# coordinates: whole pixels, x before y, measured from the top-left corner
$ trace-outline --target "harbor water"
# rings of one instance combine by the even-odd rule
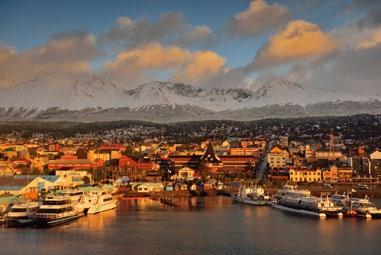
[[[370,220],[355,218],[333,219],[321,219],[291,214],[269,207],[261,207],[232,203],[232,199],[228,197],[201,197],[182,200],[178,207],[172,207],[148,198],[119,200],[117,209],[94,215],[85,216],[70,224],[49,229],[26,228],[22,229],[0,227],[0,241],[2,245],[0,254],[101,254],[310,254],[381,254],[381,220]],[[381,207],[381,200],[377,200],[377,205]]]

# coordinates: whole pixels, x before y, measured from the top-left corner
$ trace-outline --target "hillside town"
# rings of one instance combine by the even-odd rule
[[[359,145],[333,129],[320,140],[292,139],[286,135],[261,135],[244,138],[230,137],[226,139],[206,139],[199,143],[171,143],[166,141],[164,137],[150,138],[139,142],[115,143],[115,139],[102,137],[72,137],[55,139],[53,135],[47,136],[34,135],[30,138],[22,138],[9,135],[3,136],[0,141],[0,196],[21,195],[33,198],[52,189],[62,189],[106,183],[114,185],[119,191],[137,193],[147,193],[155,191],[197,190],[201,191],[226,189],[230,183],[252,180],[267,183],[268,185],[287,182],[296,183],[311,183],[328,185],[344,183],[363,183],[378,184],[381,173],[381,151],[377,148],[369,152],[365,144]]]

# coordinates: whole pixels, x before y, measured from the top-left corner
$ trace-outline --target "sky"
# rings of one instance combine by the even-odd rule
[[[38,1],[0,0],[0,87],[13,86],[19,82],[59,72],[79,73],[92,72],[105,76],[126,87],[131,88],[151,80],[164,80],[188,83],[203,87],[242,87],[253,88],[270,77],[282,77],[306,86],[362,93],[381,93],[381,2],[377,0],[277,0],[212,0],[208,1],[164,0],[114,1]]]

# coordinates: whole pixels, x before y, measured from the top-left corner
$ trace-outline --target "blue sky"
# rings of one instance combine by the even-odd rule
[[[214,0],[208,1],[162,0],[158,1],[152,0],[128,1],[75,1],[71,0],[61,1],[23,1],[17,0],[13,1],[1,0],[0,5],[0,38],[2,43],[14,47],[19,50],[25,50],[46,43],[53,34],[60,32],[78,29],[84,29],[96,35],[110,28],[118,17],[127,16],[136,19],[146,17],[151,20],[157,20],[160,14],[170,12],[182,12],[189,23],[195,25],[207,25],[217,32],[235,14],[245,10],[251,2],[246,0]],[[341,11],[344,1],[319,1],[324,3],[316,4],[312,3],[304,7],[299,4],[304,1],[268,1],[268,3],[278,2],[288,7],[296,19],[304,19],[318,24],[324,29],[330,29],[348,21],[349,14]],[[231,66],[242,65],[246,63],[255,56],[255,53],[268,37],[264,36],[233,40],[226,43],[221,42],[211,47],[228,59]],[[243,48],[248,51],[236,50]]]
[[[51,59],[50,55],[42,57],[32,49],[48,47],[54,35],[80,30],[92,35],[94,39],[94,52],[90,52],[73,64],[85,66],[85,59],[95,71],[102,71],[107,62],[112,62],[124,51],[132,51],[147,44],[158,43],[168,51],[167,47],[176,46],[190,52],[203,51],[211,51],[225,60],[219,62],[222,71],[234,68],[243,68],[250,65],[256,67],[252,70],[243,72],[239,77],[260,76],[263,69],[271,73],[271,67],[278,71],[296,68],[295,61],[307,61],[327,53],[326,49],[307,49],[314,52],[301,57],[296,51],[295,56],[275,59],[259,59],[259,55],[272,55],[265,50],[271,47],[271,38],[288,29],[294,29],[298,26],[310,26],[305,30],[316,29],[319,37],[327,42],[323,36],[341,42],[343,38],[332,38],[338,34],[350,34],[345,40],[352,41],[352,34],[357,33],[355,23],[370,11],[367,5],[379,9],[378,1],[370,0],[308,0],[304,1],[294,0],[258,0],[254,1],[244,0],[213,0],[207,1],[195,0],[191,1],[179,0],[99,1],[93,0],[81,1],[42,1],[0,0],[0,46],[4,48],[14,48],[18,54],[25,53],[28,60],[36,57],[43,62]],[[119,17],[127,17],[137,24],[154,27],[164,13],[178,13],[182,15],[183,28],[175,30],[162,37],[152,37],[152,41],[144,41],[144,34],[138,34],[140,39],[130,38],[129,33],[139,33],[138,29],[119,34],[117,50],[111,47],[114,42],[112,31],[117,27],[116,22]],[[210,30],[206,43],[199,41],[179,45],[175,39],[178,33],[187,34],[192,30],[203,26]],[[174,68],[172,63],[165,63],[163,68],[151,63],[149,73],[166,73]],[[0,69],[0,75],[9,76],[18,81],[32,75],[22,75],[18,78],[9,71]],[[361,40],[366,40],[376,28],[369,28]],[[68,66],[69,62],[61,65],[53,62],[52,66]],[[255,2],[257,6],[250,12],[250,5]],[[124,45],[124,41],[135,40],[132,44]],[[302,24],[296,25],[291,22],[301,20]],[[108,43],[100,43],[103,36]],[[79,53],[73,50],[68,55]],[[37,73],[44,74],[40,67]],[[127,69],[131,62],[123,66]],[[186,59],[196,57],[192,54]],[[242,18],[234,19],[241,14]],[[259,26],[257,30],[250,28]],[[154,34],[155,30],[147,30]],[[215,58],[213,64],[219,61]],[[262,10],[259,5],[267,9]],[[270,19],[274,12],[274,19]],[[159,25],[159,29],[165,29]]]

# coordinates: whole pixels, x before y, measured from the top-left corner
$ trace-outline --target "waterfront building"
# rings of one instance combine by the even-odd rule
[[[180,169],[177,174],[173,176],[173,179],[180,180],[184,180],[189,181],[187,180],[192,180],[194,179],[195,171],[194,169],[188,167],[184,167]]]
[[[146,182],[142,183],[130,183],[132,190],[140,193],[157,192],[163,191],[164,190],[164,186],[163,184],[159,182],[155,183],[149,182]]]
[[[0,194],[22,195],[29,198],[33,198],[33,199],[37,198],[38,193],[44,190],[46,191],[55,188],[64,186],[64,184],[59,176],[41,175],[42,176],[36,175],[18,175],[14,176],[0,176]]]
[[[61,183],[66,187],[75,187],[85,184],[84,180],[86,179],[90,182],[88,184],[92,184],[92,174],[87,171],[81,170],[56,170],[54,175],[61,177]]]
[[[267,177],[269,179],[272,181],[284,181],[289,180],[290,176],[290,166],[285,166],[287,167],[275,167],[268,170]]]
[[[320,169],[298,168],[291,168],[289,172],[289,180],[292,182],[319,182],[322,180],[321,171]]]
[[[219,157],[216,154],[214,150],[213,146],[211,142],[209,142],[207,146],[204,154],[200,159],[200,170],[207,172],[214,173],[220,172],[220,170],[223,166],[223,164]]]
[[[170,155],[169,160],[171,161],[174,168],[177,171],[184,167],[188,167],[197,171],[203,171],[211,173],[253,173],[257,162],[258,158],[251,155],[217,155],[211,143],[209,143],[203,155]]]
[[[334,164],[329,167],[330,168],[322,170],[322,175],[323,181],[338,182],[336,181],[342,182],[351,181],[353,177],[353,171],[351,167],[347,164],[342,162],[335,162]]]

